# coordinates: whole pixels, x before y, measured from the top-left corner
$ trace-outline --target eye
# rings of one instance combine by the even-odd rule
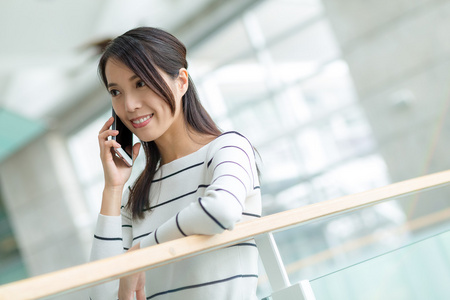
[[[121,93],[117,90],[113,89],[108,92],[110,93],[112,97],[115,97],[119,95]]]
[[[138,88],[143,87],[146,85],[144,81],[139,81],[136,83],[136,87]]]

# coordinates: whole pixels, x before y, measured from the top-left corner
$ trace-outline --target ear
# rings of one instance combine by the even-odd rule
[[[186,92],[189,86],[189,76],[187,71],[184,67],[179,70],[179,74],[177,80],[177,86],[181,94],[184,95]]]

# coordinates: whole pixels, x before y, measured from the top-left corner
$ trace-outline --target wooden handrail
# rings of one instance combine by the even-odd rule
[[[280,231],[309,221],[375,204],[384,200],[441,185],[450,182],[450,170],[412,179],[392,184],[379,188],[310,205],[263,217],[256,220],[237,224],[234,230],[225,232],[219,235],[209,236],[196,235],[183,238],[109,258],[14,282],[0,286],[0,300],[7,300],[37,299],[43,297],[70,292],[122,277],[136,272],[148,270],[162,265],[241,242],[252,238],[263,233]]]

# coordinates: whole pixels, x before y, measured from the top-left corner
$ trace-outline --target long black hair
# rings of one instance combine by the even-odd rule
[[[181,68],[189,68],[186,59],[186,47],[174,36],[160,29],[149,27],[140,27],[129,31],[111,41],[105,49],[99,61],[98,72],[106,88],[108,84],[105,72],[106,63],[110,59],[121,62],[137,75],[142,81],[168,104],[173,115],[176,109],[174,96],[163,78],[158,71],[158,69],[175,78],[177,77]],[[131,210],[133,218],[143,218],[145,210],[150,209],[150,202],[149,195],[152,182],[161,159],[161,155],[154,141],[142,142],[146,157],[146,166],[130,190],[127,207]],[[188,82],[188,88],[182,99],[182,108],[185,121],[189,128],[197,133],[215,136],[220,135],[220,131],[200,102],[194,85],[189,75]]]

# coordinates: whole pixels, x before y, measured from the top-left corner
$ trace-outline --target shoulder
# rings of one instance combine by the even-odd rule
[[[249,139],[242,134],[236,131],[227,131],[218,136],[212,143],[212,145],[211,145],[213,149],[217,149],[226,146],[241,146],[247,149],[249,149],[247,148],[253,149],[253,147]]]
[[[224,153],[229,153],[231,154],[235,152],[229,150],[238,149],[248,155],[246,156],[254,156],[254,149],[249,139],[242,134],[236,131],[229,131],[221,134],[216,139],[211,142],[207,156],[209,160],[210,159],[217,155],[219,152]]]

